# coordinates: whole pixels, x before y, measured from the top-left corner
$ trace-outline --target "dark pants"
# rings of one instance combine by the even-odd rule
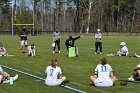
[[[102,42],[95,42],[95,48],[96,48],[95,50],[96,54],[98,50],[98,46],[100,48],[100,52],[102,52]]]
[[[60,39],[59,39],[55,41],[55,47],[53,47],[53,51],[55,51],[56,47],[56,45],[57,45],[59,52],[60,50]]]

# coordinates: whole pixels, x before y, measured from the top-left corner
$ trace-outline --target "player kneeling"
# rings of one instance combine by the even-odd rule
[[[47,67],[45,71],[46,74],[47,72],[47,78],[46,76],[45,84],[49,86],[55,86],[67,83],[69,82],[64,80],[66,80],[66,77],[64,76],[62,76],[61,68],[57,66],[57,59],[55,58],[51,60],[51,66],[47,66]]]
[[[95,71],[94,75],[92,76],[90,76],[90,80],[92,81],[95,86],[102,87],[109,87],[113,86],[114,83],[116,79],[115,75],[114,77],[112,70],[113,71],[110,65],[108,63],[107,65],[107,61],[106,58],[102,58],[101,60],[101,64],[97,65]]]
[[[27,55],[30,56],[35,56],[35,45],[34,44],[30,44],[32,45],[28,46],[27,51]]]
[[[0,43],[0,56],[7,56],[8,54],[2,43]]]
[[[10,76],[7,72],[3,71],[3,70],[0,65],[0,84],[5,83],[10,83]],[[18,78],[18,74],[17,74],[13,77],[12,78],[12,82],[16,80]]]

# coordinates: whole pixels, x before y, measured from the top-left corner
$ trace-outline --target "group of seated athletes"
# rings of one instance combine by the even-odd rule
[[[112,71],[113,71],[111,66],[108,63],[107,65],[107,60],[106,58],[102,58],[100,61],[100,62],[101,63],[96,66],[94,74],[91,77],[90,75],[90,79],[95,86],[104,87],[109,87],[113,86],[116,80],[116,77],[114,76]],[[62,72],[60,67],[57,66],[58,62],[56,58],[52,59],[51,60],[51,65],[46,68],[45,72],[47,75],[47,76],[45,80],[45,84],[49,86],[63,85],[66,83],[70,82],[68,81],[66,81],[66,77],[64,76],[62,76]],[[125,42],[121,42],[119,51],[118,51],[116,55],[119,56],[127,56],[129,54],[128,51],[128,47],[127,49],[126,44]],[[132,81],[136,80],[140,80],[140,63],[139,66],[138,64],[134,70],[133,75],[129,78],[128,79],[128,80],[132,80]],[[32,45],[28,46],[27,53],[28,56],[35,56],[35,46],[34,44],[30,44]],[[8,74],[2,70],[1,66],[0,69],[1,67],[0,72],[0,83],[4,82],[3,81],[3,77],[5,80],[5,78],[9,80],[9,74]],[[7,56],[8,54],[2,43],[0,43],[0,55],[3,56]],[[78,38],[80,38],[79,36]]]
[[[113,73],[112,67],[107,63],[107,59],[106,58],[102,58],[100,61],[100,64],[97,65],[95,69],[94,74],[90,76],[90,79],[93,85],[99,87],[110,87],[114,85],[116,80],[117,80],[115,75]],[[52,58],[54,59],[51,59],[51,65],[46,67],[46,68],[45,72],[47,77],[46,76],[45,83],[46,85],[51,86],[64,85],[70,81],[66,80],[66,76],[63,76],[62,73],[61,69],[58,65],[57,67],[58,61],[56,58]],[[9,83],[10,81],[10,75],[2,69],[1,65],[0,68],[0,83]],[[135,68],[133,72],[133,75],[129,78],[127,79],[133,81],[137,80],[136,81],[140,80],[140,64],[138,64]],[[18,77],[18,75],[15,75],[13,78],[14,82]]]
[[[32,44],[28,46],[26,50],[27,51],[27,55],[30,56],[35,56],[35,46],[36,45]],[[0,56],[8,56],[8,52],[7,51],[3,45],[4,44],[0,43]]]

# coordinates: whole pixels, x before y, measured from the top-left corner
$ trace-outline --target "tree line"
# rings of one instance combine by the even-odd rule
[[[12,26],[12,18],[14,24],[32,24],[34,21],[34,28],[38,30],[39,31],[54,31],[57,29],[60,31],[68,31],[79,32],[88,33],[95,32],[97,28],[99,28],[104,32],[128,32],[132,33],[135,32],[139,32],[140,28],[140,0],[0,0],[0,31],[10,31],[13,29]],[[20,28],[20,26],[15,26],[15,30],[16,29]],[[32,26],[28,26],[28,28],[32,29]],[[33,5],[34,2],[34,7]],[[12,15],[13,12],[13,17]],[[33,16],[34,13],[34,18]]]

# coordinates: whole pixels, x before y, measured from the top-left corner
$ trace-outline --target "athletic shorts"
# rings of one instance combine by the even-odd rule
[[[102,81],[99,79],[98,78],[95,82],[95,86],[102,87],[109,87],[113,86],[113,83],[111,79],[109,79],[105,81],[102,80]]]
[[[27,45],[27,40],[21,40],[21,45]]]
[[[56,86],[61,84],[62,82],[58,79],[56,80],[45,80],[45,84],[49,86]]]

